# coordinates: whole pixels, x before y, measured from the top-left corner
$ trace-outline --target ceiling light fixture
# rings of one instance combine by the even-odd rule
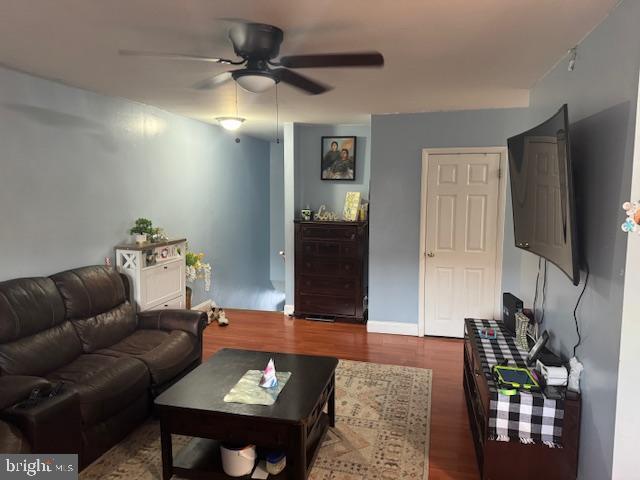
[[[254,71],[248,70],[250,71],[237,71],[233,73],[234,80],[244,89],[252,93],[262,93],[274,87],[277,82],[275,77],[271,73]]]
[[[240,117],[238,114],[238,96],[237,83],[235,89],[235,98],[236,116],[231,116],[217,117],[216,119],[223,128],[230,131],[234,131],[238,129],[242,125],[245,120],[245,118]]]
[[[216,119],[223,128],[227,130],[234,131],[238,129],[246,119],[239,117],[217,117]]]

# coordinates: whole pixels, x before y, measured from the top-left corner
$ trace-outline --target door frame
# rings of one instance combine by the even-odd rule
[[[425,290],[426,260],[426,224],[428,175],[429,161],[430,156],[449,154],[471,154],[475,153],[486,154],[500,154],[499,162],[498,205],[496,259],[495,264],[496,273],[495,278],[495,285],[494,314],[495,318],[501,318],[502,314],[501,299],[505,213],[506,209],[506,190],[508,169],[507,154],[507,146],[502,147],[476,147],[444,148],[422,148],[421,196],[420,217],[419,283],[419,304],[418,335],[421,337],[425,336],[426,326],[426,320],[425,303],[426,299]]]

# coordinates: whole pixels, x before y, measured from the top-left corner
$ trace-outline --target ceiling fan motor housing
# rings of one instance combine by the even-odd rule
[[[267,60],[275,58],[279,55],[279,49],[284,35],[282,30],[277,27],[270,25],[255,23],[233,25],[229,32],[229,37],[233,45],[235,53],[239,56],[246,59],[258,59]]]

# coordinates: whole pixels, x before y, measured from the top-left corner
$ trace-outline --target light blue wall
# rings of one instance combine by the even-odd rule
[[[214,269],[213,298],[223,306],[266,309],[274,307],[269,276],[269,143],[249,137],[241,137],[241,144],[217,127],[171,114],[155,108],[117,98],[111,98],[9,70],[0,68],[0,258],[0,279],[47,274],[78,266],[103,263],[105,256],[112,256],[115,243],[130,239],[126,232],[136,217],[149,217],[171,235],[188,237],[192,250],[205,252]],[[195,290],[195,303],[206,297],[199,285]]]
[[[532,126],[554,113],[563,102],[568,104],[571,123],[579,244],[592,272],[579,314],[583,342],[577,353],[585,368],[581,383],[583,391],[579,479],[592,480],[611,478],[618,364],[627,235],[619,229],[624,218],[621,203],[629,199],[640,57],[640,2],[625,1],[579,45],[575,71],[568,73],[566,60],[562,62],[534,87],[531,94]],[[575,287],[555,266],[549,265],[544,327],[551,330],[553,347],[567,357],[572,356],[573,346],[577,339],[572,312],[581,288]],[[503,285],[531,305],[537,270],[537,257],[513,248],[512,225],[510,221],[505,227],[504,271]],[[512,217],[510,207],[506,218]]]
[[[327,209],[335,212],[341,217],[346,193],[351,191],[362,192],[362,199],[368,199],[369,189],[371,147],[370,142],[371,130],[369,125],[318,125],[296,124],[296,163],[299,168],[299,179],[296,187],[297,209],[304,208],[308,205],[315,211],[324,203]],[[356,176],[355,181],[320,180],[321,142],[321,136],[357,136],[356,153]]]
[[[528,109],[497,109],[486,110],[409,114],[373,115],[371,128],[372,140],[371,175],[369,310],[369,319],[373,321],[418,323],[420,212],[421,168],[422,148],[504,146],[508,137],[521,131],[528,125]]]
[[[279,309],[284,306],[285,270],[285,263],[282,258],[277,252],[285,250],[284,229],[284,143],[270,143],[270,248],[269,254],[270,262],[270,280],[275,289],[281,292],[282,298],[281,305],[278,305]]]

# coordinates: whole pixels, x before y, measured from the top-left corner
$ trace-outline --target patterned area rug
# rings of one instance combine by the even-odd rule
[[[430,370],[341,360],[336,373],[336,427],[328,431],[310,476],[311,480],[426,480],[428,476],[428,458],[432,375]],[[84,480],[122,480],[126,479],[147,480],[161,480],[161,467],[158,422],[149,421],[83,471],[79,477]],[[174,453],[188,442],[188,438],[174,436]]]

